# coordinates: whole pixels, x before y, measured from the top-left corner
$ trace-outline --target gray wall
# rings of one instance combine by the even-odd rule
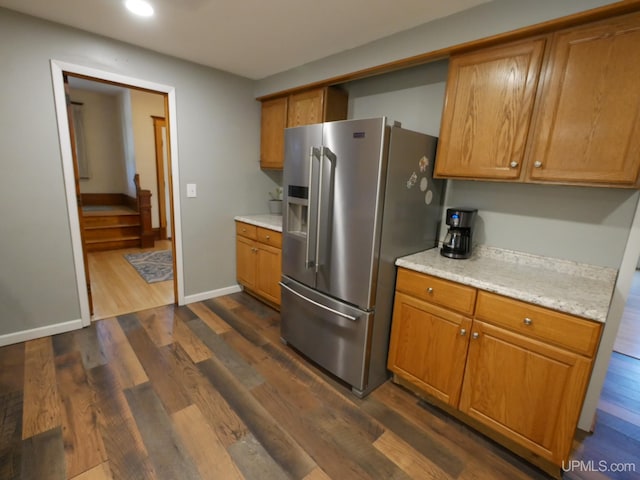
[[[275,187],[272,180],[258,169],[260,108],[253,95],[254,83],[246,79],[5,10],[0,8],[0,58],[2,62],[0,100],[0,143],[4,170],[0,181],[0,335],[51,325],[81,318],[72,253],[49,61],[55,59],[176,87],[179,162],[183,245],[185,290],[186,296],[235,285],[234,238],[233,215],[267,211],[267,192]],[[184,194],[184,183],[198,183],[198,197],[187,199]]]
[[[471,206],[478,209],[474,242],[497,247],[614,268],[620,268],[639,194],[634,190],[602,188],[464,181],[448,181],[447,207]]]
[[[72,101],[82,103],[82,116],[83,120],[85,149],[90,177],[80,179],[80,188],[82,193],[127,193],[127,183],[124,158],[124,147],[120,116],[119,99],[117,95],[97,92],[74,88],[70,88],[70,97]],[[79,134],[78,126],[74,125],[77,138]]]
[[[348,83],[341,86],[349,92],[349,118],[364,118],[386,116],[392,121],[397,121],[401,123],[403,128],[438,136],[440,128],[440,119],[444,101],[445,87],[447,76],[448,61],[445,60],[400,71]]]
[[[452,15],[350,50],[306,64],[261,80],[256,85],[256,97],[354,72],[387,63],[520,28],[615,2],[610,0],[494,0],[468,10]]]

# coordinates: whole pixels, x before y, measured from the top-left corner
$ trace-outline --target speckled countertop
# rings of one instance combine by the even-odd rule
[[[477,246],[471,258],[463,260],[455,260],[440,256],[439,247],[397,259],[396,265],[516,299],[600,322],[605,322],[617,275],[617,270],[608,268],[483,246]]]
[[[238,216],[234,217],[234,220],[244,222],[261,227],[269,229],[276,231],[282,232],[282,215],[264,214],[257,215],[250,215]]]

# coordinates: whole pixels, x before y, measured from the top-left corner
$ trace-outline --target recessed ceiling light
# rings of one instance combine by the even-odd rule
[[[140,16],[149,17],[154,14],[154,10],[151,4],[144,0],[126,0],[125,3],[126,8],[133,13]]]

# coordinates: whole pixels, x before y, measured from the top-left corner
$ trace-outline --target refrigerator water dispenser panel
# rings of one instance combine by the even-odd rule
[[[307,223],[308,219],[308,195],[309,191],[308,187],[291,185],[288,187],[287,204],[287,220],[286,231],[292,234],[306,237],[308,233]]]

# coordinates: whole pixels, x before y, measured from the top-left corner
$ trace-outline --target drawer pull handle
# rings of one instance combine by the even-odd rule
[[[523,320],[524,325],[528,326],[532,325],[532,319],[531,319],[527,317]]]
[[[480,336],[481,335],[477,332],[475,332],[472,334],[472,338],[475,340],[477,340]]]
[[[428,289],[426,290],[428,294],[433,294],[434,291],[432,287],[428,287],[430,288],[426,288]]]
[[[466,333],[466,329],[462,328],[460,331],[460,336],[465,336],[467,332]]]

